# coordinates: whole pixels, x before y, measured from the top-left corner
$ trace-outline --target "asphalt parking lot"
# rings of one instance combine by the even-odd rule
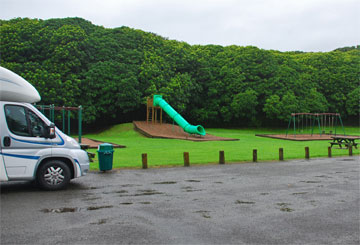
[[[42,191],[26,182],[0,184],[1,200],[0,204],[1,218],[0,244],[360,244],[359,156],[350,157],[256,163],[249,163],[184,167],[137,170],[114,170],[106,173],[92,172],[85,177],[73,180],[67,190],[55,192]]]

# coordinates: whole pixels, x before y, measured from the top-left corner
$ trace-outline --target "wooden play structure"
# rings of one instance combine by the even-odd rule
[[[227,138],[210,135],[205,133],[205,129],[200,125],[191,125],[163,99],[161,95],[154,95],[154,98],[147,98],[146,121],[134,121],[133,123],[135,130],[136,130],[147,137],[156,138],[160,138],[179,139],[195,141],[220,141],[239,140],[237,139]],[[172,124],[163,122],[163,110],[167,116],[173,120]]]
[[[147,100],[147,104],[146,121],[147,123],[151,122],[153,124],[158,124],[156,123],[162,124],[162,108],[158,106],[154,106],[153,102],[153,98],[148,98]]]

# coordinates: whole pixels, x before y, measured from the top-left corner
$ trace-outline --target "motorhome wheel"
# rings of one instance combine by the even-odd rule
[[[57,190],[64,189],[70,181],[71,175],[69,167],[63,162],[59,160],[51,160],[40,166],[37,176],[37,180],[40,185],[43,189],[50,190]]]

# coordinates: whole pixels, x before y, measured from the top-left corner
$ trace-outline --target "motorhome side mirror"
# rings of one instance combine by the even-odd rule
[[[55,125],[56,124],[52,123],[48,126],[47,131],[46,139],[47,138],[48,138],[52,139],[56,137],[55,132]]]

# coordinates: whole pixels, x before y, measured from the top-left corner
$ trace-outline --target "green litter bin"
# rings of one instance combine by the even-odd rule
[[[98,146],[98,148],[97,153],[98,151],[99,169],[102,171],[112,170],[113,158],[113,154],[114,150],[113,149],[113,145],[108,143],[103,143]]]

